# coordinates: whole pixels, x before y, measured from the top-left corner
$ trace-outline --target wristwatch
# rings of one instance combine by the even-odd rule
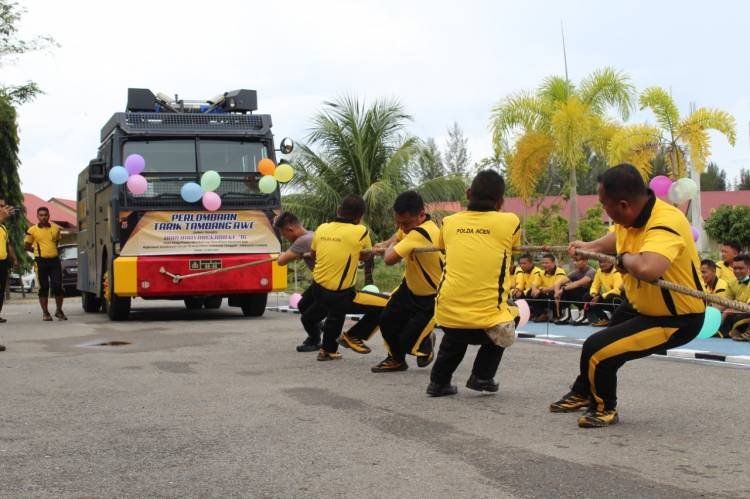
[[[624,253],[618,253],[616,256],[616,266],[620,269],[625,270],[623,256],[624,258]]]

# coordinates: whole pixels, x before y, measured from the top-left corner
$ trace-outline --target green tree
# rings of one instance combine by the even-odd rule
[[[8,204],[23,210],[23,198],[18,171],[20,161],[18,157],[19,145],[16,105],[29,101],[42,91],[35,82],[28,81],[22,84],[11,84],[0,81],[0,194]],[[57,45],[52,38],[44,36],[37,37],[30,40],[25,40],[19,37],[18,24],[25,11],[15,2],[0,0],[0,66],[14,62],[16,58],[26,53]],[[23,245],[23,237],[25,230],[23,211],[7,223],[10,239],[13,245],[21,266],[25,271],[31,264]]]
[[[419,146],[415,159],[415,164],[419,183],[439,178],[445,176],[445,168],[443,164],[442,156],[438,147],[433,138],[428,138],[424,143]]]
[[[539,213],[525,217],[522,223],[523,236],[526,243],[533,245],[561,245],[568,242],[568,221],[560,215],[561,209],[559,205],[555,204],[549,207],[542,207]]]
[[[721,205],[719,208],[715,209],[705,222],[705,229],[707,234],[715,241],[737,241],[744,247],[750,246],[750,206],[739,206]]]
[[[750,190],[750,170],[744,169],[744,168],[740,170],[739,178],[736,183],[736,190]]]
[[[589,157],[593,153],[605,158],[607,141],[620,126],[605,115],[608,108],[615,108],[622,119],[627,119],[632,108],[635,90],[628,76],[611,68],[605,68],[594,72],[576,86],[566,78],[555,76],[546,78],[535,92],[523,92],[511,95],[502,100],[493,110],[491,123],[494,143],[499,145],[510,137],[518,136],[513,146],[509,168],[510,180],[525,200],[529,201],[549,167],[561,170],[567,178],[567,184],[572,212],[577,214],[577,170],[587,168]],[[572,216],[568,237],[573,240],[577,232],[577,216]]]
[[[466,184],[462,177],[454,176],[438,177],[417,184],[410,173],[410,166],[419,149],[417,139],[407,134],[406,125],[411,119],[398,102],[391,100],[378,100],[368,107],[353,96],[344,96],[333,102],[325,102],[323,108],[313,119],[313,125],[306,144],[301,144],[292,160],[298,173],[285,189],[282,201],[286,209],[293,211],[312,228],[332,218],[341,199],[348,195],[355,194],[364,197],[368,210],[364,220],[378,238],[385,239],[393,233],[394,227],[391,209],[396,196],[407,189],[416,189],[426,202],[445,201],[462,201],[465,197]]]
[[[446,145],[445,160],[446,168],[449,174],[456,175],[466,175],[468,172],[468,168],[470,161],[470,156],[467,145],[468,141],[465,137],[463,131],[456,121],[453,126],[448,129],[448,137]]]
[[[601,205],[596,205],[586,211],[584,218],[580,220],[578,231],[578,239],[585,241],[592,241],[601,237],[607,233],[607,226],[602,219],[604,211]]]
[[[660,154],[663,154],[670,176],[674,179],[686,176],[687,170],[687,158],[699,174],[703,172],[710,153],[710,130],[718,131],[725,136],[731,145],[735,145],[736,135],[736,121],[730,114],[717,109],[697,108],[683,118],[670,94],[660,87],[652,87],[643,91],[639,100],[641,109],[650,109],[656,117],[657,126],[645,124],[637,124],[623,127],[612,136],[608,146],[608,155],[611,163],[629,162],[638,168],[646,179],[652,175],[652,160]]]
[[[727,191],[726,173],[723,169],[719,169],[715,163],[709,162],[706,169],[701,175],[700,180],[701,191]]]

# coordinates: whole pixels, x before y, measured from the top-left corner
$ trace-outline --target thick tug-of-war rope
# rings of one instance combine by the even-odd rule
[[[715,304],[742,312],[750,313],[750,304],[732,300],[713,295],[671,282],[659,279],[651,283],[659,287],[700,299],[712,304]],[[617,260],[615,256],[580,249],[576,249],[576,254],[589,259],[604,260],[612,263],[616,266]],[[559,252],[568,252],[568,246],[521,246],[513,249],[516,251],[536,251]],[[425,253],[443,251],[439,248],[433,247],[416,248],[412,253]]]
[[[221,273],[242,268],[250,267],[273,262],[278,259],[278,254],[277,256],[227,267],[219,269],[215,269],[211,270],[183,275],[170,273],[163,267],[160,268],[160,273],[172,279],[173,283],[178,284],[183,280]]]

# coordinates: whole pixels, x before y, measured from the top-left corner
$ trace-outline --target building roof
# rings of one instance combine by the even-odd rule
[[[28,193],[24,193],[24,206],[26,210],[26,217],[30,224],[34,224],[39,223],[36,214],[38,208],[44,206],[48,208],[50,212],[50,220],[64,229],[75,231],[77,226],[76,212],[74,207],[72,210],[68,207],[61,207],[58,203],[45,200],[33,194]],[[60,198],[51,198],[55,200]]]
[[[571,212],[569,201],[561,196],[548,196],[527,206],[521,198],[515,197],[506,198],[502,211],[512,212],[522,216],[536,214],[543,207],[549,207],[556,203],[561,209],[560,215],[570,219]],[[709,191],[701,193],[701,209],[703,220],[707,219],[715,209],[722,205],[745,205],[750,206],[750,191],[744,190],[742,191]],[[594,195],[580,195],[577,199],[579,218],[584,216],[587,210],[598,205],[598,197]],[[438,210],[455,212],[465,209],[457,202],[427,203],[430,211]],[[689,207],[686,203],[680,207],[684,212]],[[608,219],[605,213],[602,219]]]
[[[66,208],[76,214],[77,206],[77,202],[74,200],[67,199],[56,197],[49,198],[49,202],[57,204]]]

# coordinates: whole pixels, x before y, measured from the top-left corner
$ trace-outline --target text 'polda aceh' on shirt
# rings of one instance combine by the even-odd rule
[[[456,229],[456,234],[473,234],[490,235],[490,229],[486,228],[460,227]]]

